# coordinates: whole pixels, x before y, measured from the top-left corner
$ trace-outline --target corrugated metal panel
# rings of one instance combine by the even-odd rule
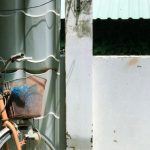
[[[137,19],[141,18],[148,19],[150,18],[150,1],[148,0],[93,0],[93,17],[94,19],[98,18],[103,19],[109,19],[107,18],[116,19],[120,18],[122,19],[126,19],[130,18]]]
[[[33,61],[39,61],[45,59],[43,63],[32,64],[27,62],[21,64],[15,63],[11,68],[23,69],[27,69],[31,73],[33,73],[33,68],[35,71],[34,73],[41,73],[36,70],[46,69],[49,70],[44,73],[39,75],[47,79],[46,89],[43,101],[44,104],[43,109],[43,113],[46,114],[49,112],[53,112],[59,115],[59,78],[58,73],[51,68],[58,68],[58,62],[51,57],[47,57],[52,55],[58,58],[59,46],[59,17],[57,17],[52,13],[50,13],[45,16],[37,18],[28,17],[21,13],[15,13],[14,15],[7,17],[0,17],[0,56],[6,59],[10,57],[10,55],[15,54],[22,51],[25,55],[33,57]],[[42,14],[46,12],[51,9],[55,10],[59,12],[60,1],[46,0],[34,0],[36,1],[30,0],[26,1],[12,0],[11,2],[8,0],[2,0],[0,3],[0,10],[10,10],[28,8],[26,12],[30,14],[37,15]],[[59,150],[59,133],[55,131],[57,131],[59,127],[59,121],[52,116],[49,116],[39,121],[36,121],[37,128],[50,139],[56,146]],[[12,73],[6,75],[6,80],[11,80],[30,75],[20,70],[18,72]],[[11,12],[0,11],[0,14],[7,14]],[[45,149],[43,150],[49,149],[39,145],[39,149]],[[41,7],[37,7],[36,6],[42,5]],[[29,7],[35,7],[37,8],[33,8]],[[29,149],[34,149],[30,147]]]
[[[64,19],[65,17],[65,0],[61,0],[61,19]]]

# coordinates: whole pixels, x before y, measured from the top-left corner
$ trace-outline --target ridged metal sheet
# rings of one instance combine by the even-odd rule
[[[112,19],[120,19],[118,18],[125,19],[130,19],[128,18],[137,19],[141,18],[145,19],[149,19],[150,17],[150,0],[94,0],[93,3],[93,18],[96,19],[96,18],[105,19],[111,18]]]
[[[65,17],[65,0],[61,0],[61,19],[64,19]]]
[[[59,62],[57,61],[58,57],[59,51],[59,17],[57,17],[52,13],[47,14],[46,16],[35,18],[26,16],[22,13],[15,11],[16,13],[8,17],[0,17],[0,56],[7,60],[11,55],[22,52],[26,55],[33,58],[33,60],[27,62],[19,63],[15,63],[11,65],[8,69],[9,74],[5,74],[5,81],[13,80],[30,75],[35,72],[37,75],[47,79],[44,98],[43,99],[43,114],[45,115],[50,112],[54,112],[55,114],[59,116],[59,109],[60,103],[59,92],[59,73],[57,73]],[[27,8],[26,13],[33,15],[37,15],[44,14],[50,10],[55,10],[59,13],[60,1],[48,0],[29,0],[25,1],[15,0],[0,0],[0,10],[10,10]],[[59,120],[54,119],[53,115],[48,115],[48,117],[40,120],[36,120],[35,124],[42,134],[46,135],[56,146],[59,150],[59,138],[61,129],[59,129]],[[50,148],[48,148],[42,144],[38,144],[38,149],[46,150]],[[26,149],[33,149],[36,144],[32,145],[31,143],[24,148]],[[0,15],[5,15],[11,12],[0,11]],[[22,70],[24,70],[30,73],[27,73]],[[34,6],[36,8],[30,8]],[[0,69],[2,64],[0,63]],[[15,149],[11,147],[11,150]],[[56,57],[57,59],[53,59]]]

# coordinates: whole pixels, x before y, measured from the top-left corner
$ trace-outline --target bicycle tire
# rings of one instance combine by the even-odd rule
[[[50,149],[51,150],[56,150],[55,146],[53,145],[51,140],[49,139],[44,135],[40,133],[41,138],[47,145]]]
[[[12,134],[9,128],[5,127],[7,128],[2,129],[0,132],[0,150],[1,150],[3,146],[7,141],[11,139],[11,134]],[[47,146],[48,146],[50,150],[56,150],[55,146],[53,145],[51,140],[49,139],[44,135],[40,133],[41,139],[42,140],[44,141]]]
[[[8,129],[7,127],[3,129],[0,131],[0,150],[1,150],[4,144],[10,139],[11,139],[11,134],[12,134],[10,130],[11,129]]]

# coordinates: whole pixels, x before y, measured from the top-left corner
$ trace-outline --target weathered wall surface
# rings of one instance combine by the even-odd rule
[[[67,149],[70,150],[76,149],[77,150],[90,150],[92,146],[91,140],[92,136],[92,83],[91,79],[92,67],[92,26],[91,3],[88,1],[83,1],[85,2],[83,6],[86,4],[86,7],[80,12],[79,16],[75,17],[77,15],[74,11],[74,1],[68,1],[66,11],[66,124],[67,136],[66,134],[67,140]]]
[[[149,56],[137,56],[108,57],[102,57],[93,57],[93,111],[93,132],[94,142],[93,144],[94,150],[100,150],[98,149],[109,150],[145,150],[149,149],[150,145],[149,138],[150,140],[150,129],[149,131],[150,123],[149,119],[150,113],[150,91],[149,93],[150,85],[150,70],[149,63],[150,65]]]

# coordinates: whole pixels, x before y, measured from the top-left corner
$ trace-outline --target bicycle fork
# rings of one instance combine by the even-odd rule
[[[5,108],[4,99],[4,98],[0,93],[0,110],[1,114],[0,114],[2,119],[3,125],[4,126],[9,128],[12,132],[13,138],[16,146],[16,150],[21,150],[21,143],[20,145],[18,134],[16,129],[14,125],[12,125],[14,124],[10,122],[6,111],[4,108]]]

